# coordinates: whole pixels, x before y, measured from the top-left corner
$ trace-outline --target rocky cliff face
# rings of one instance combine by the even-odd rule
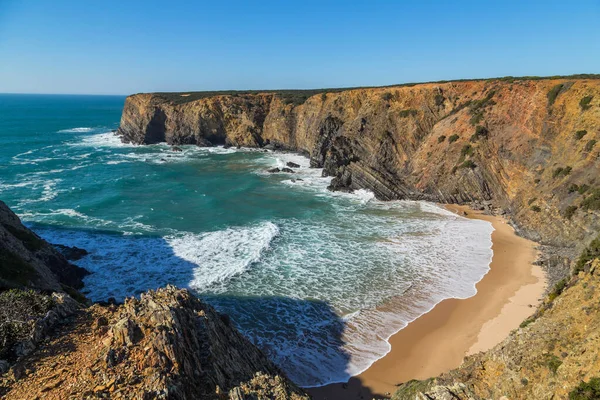
[[[169,287],[142,294],[140,299],[128,299],[123,305],[93,306],[80,312],[77,321],[47,343],[43,350],[22,359],[0,382],[5,397],[14,399],[51,398],[180,399],[282,399],[300,400],[309,398],[285,377],[267,358],[232,326],[227,318],[201,302],[187,291]]]
[[[138,94],[127,98],[118,134],[126,141],[141,144],[164,142],[171,144],[266,146],[303,152],[311,158],[311,165],[324,168],[324,174],[333,176],[331,188],[337,190],[371,189],[379,199],[424,199],[445,203],[490,202],[510,213],[526,236],[551,244],[575,244],[588,237],[599,228],[600,184],[596,182],[599,164],[600,80],[586,79],[544,79],[540,80],[502,80],[472,81],[326,92],[314,95],[302,103],[288,101],[282,93],[257,93],[202,96],[194,93],[170,94]]]
[[[66,258],[52,246],[23,225],[19,219],[4,203],[0,201],[0,290],[12,288],[32,288],[41,290],[62,292],[66,288],[80,289],[83,285],[82,278],[89,273],[86,270],[68,262]]]

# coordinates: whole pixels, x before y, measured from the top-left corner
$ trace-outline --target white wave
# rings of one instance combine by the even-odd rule
[[[58,133],[82,133],[91,132],[96,128],[86,127],[78,127],[74,128],[59,130]]]
[[[106,147],[136,147],[136,145],[122,142],[119,136],[112,132],[104,132],[106,133],[101,133],[87,136],[83,136],[79,141],[67,143],[69,146],[90,147],[95,147],[99,148]]]
[[[173,236],[165,238],[173,250],[174,254],[182,259],[197,265],[194,271],[194,279],[189,283],[189,287],[199,290],[203,290],[217,283],[224,283],[230,278],[243,272],[260,259],[262,253],[269,248],[271,242],[279,233],[278,227],[270,221],[254,227],[246,228],[233,228],[202,234],[188,234],[181,236]]]

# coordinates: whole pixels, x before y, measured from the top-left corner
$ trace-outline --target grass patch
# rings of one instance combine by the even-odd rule
[[[547,354],[546,357],[544,364],[548,367],[548,369],[554,373],[555,375],[558,369],[562,364],[562,361],[556,356],[551,354]]]
[[[21,241],[26,248],[31,251],[37,251],[43,247],[44,241],[31,232],[27,230],[18,228],[8,224],[3,224],[4,228],[8,230],[11,234]]]
[[[31,290],[11,289],[0,293],[0,357],[4,357],[8,355],[13,345],[20,341],[28,339],[32,332],[36,320],[44,316],[50,309],[54,307],[54,302],[50,296],[43,295]]]
[[[590,242],[590,244],[586,248],[581,254],[576,264],[574,272],[577,273],[583,270],[586,264],[596,258],[600,257],[600,235]]]
[[[475,163],[471,160],[465,160],[460,166],[460,168],[465,168],[474,169],[477,167]]]
[[[564,214],[565,218],[570,220],[575,213],[578,208],[577,206],[572,205],[570,206],[569,206],[565,209]]]
[[[589,152],[593,149],[597,142],[596,140],[592,139],[587,142],[584,148],[584,151]]]
[[[455,134],[451,135],[448,139],[449,143],[452,143],[458,140],[459,139],[459,135]]]
[[[580,130],[575,133],[575,139],[578,140],[582,139],[587,133],[587,130]]]
[[[582,111],[584,111],[590,108],[591,108],[591,106],[590,104],[593,98],[594,97],[590,95],[582,98],[579,103],[580,106]]]
[[[399,115],[400,118],[406,118],[410,116],[416,116],[418,113],[418,111],[413,109],[407,109],[405,110],[401,110],[398,115]]]
[[[549,107],[553,105],[556,99],[560,93],[564,86],[563,84],[558,84],[551,88],[550,90],[547,94],[548,104]]]
[[[581,203],[581,208],[587,210],[599,210],[600,208],[600,189],[596,188],[591,190],[589,194]]]
[[[26,262],[18,255],[6,249],[0,249],[0,279],[4,280],[13,285],[23,286],[36,277],[37,273],[33,266]]]
[[[446,136],[444,135],[442,135],[438,137],[437,142],[440,143],[444,142],[446,138]]]
[[[583,194],[588,190],[590,189],[590,186],[586,184],[583,184],[579,186],[578,190],[577,190],[579,194]]]
[[[596,377],[592,377],[588,382],[581,381],[579,385],[572,390],[569,394],[569,400],[587,400],[600,399],[600,378]]]
[[[554,178],[563,177],[569,175],[572,170],[572,167],[568,166],[564,167],[559,167],[554,170],[552,174],[553,179]]]

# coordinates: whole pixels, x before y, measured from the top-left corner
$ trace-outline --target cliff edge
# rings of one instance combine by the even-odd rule
[[[482,207],[492,205],[511,215],[523,234],[537,241],[553,245],[574,246],[592,237],[599,228],[600,188],[596,182],[599,164],[600,79],[567,78],[557,79],[505,79],[419,84],[393,87],[303,92],[158,93],[133,95],[127,98],[118,132],[123,141],[140,144],[157,143],[262,147],[297,151],[309,155],[312,166],[324,168],[324,175],[332,176],[331,190],[369,189],[380,199],[420,199],[446,203],[475,203]]]

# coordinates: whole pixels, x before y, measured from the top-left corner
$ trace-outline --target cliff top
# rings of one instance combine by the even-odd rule
[[[324,93],[334,93],[359,89],[374,89],[404,87],[408,87],[425,84],[439,84],[457,82],[488,81],[503,81],[508,82],[530,80],[579,79],[600,79],[600,74],[574,74],[574,75],[538,77],[540,76],[530,76],[514,77],[512,76],[476,79],[466,79],[446,80],[423,82],[413,82],[380,86],[351,87],[341,88],[297,89],[257,90],[233,90],[211,91],[171,92],[162,92],[148,93],[153,95],[158,96],[169,102],[176,104],[182,104],[214,96],[242,96],[247,95],[270,94],[276,95],[282,99],[284,103],[297,105],[302,104],[310,97]]]

